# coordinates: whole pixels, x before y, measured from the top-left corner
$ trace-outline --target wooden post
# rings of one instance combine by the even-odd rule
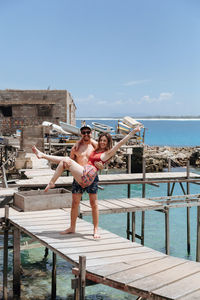
[[[141,244],[144,245],[144,235],[145,219],[145,212],[143,211],[142,210],[141,226]],[[144,156],[143,157],[143,162],[142,166],[143,172],[143,181],[145,181],[146,177],[146,162]],[[146,190],[146,185],[144,182],[142,185],[142,198],[145,198]]]
[[[169,208],[165,208],[165,250],[167,255],[171,254],[170,253],[170,245],[169,228]],[[171,196],[172,191],[171,190],[171,186],[169,182],[167,185],[167,196]],[[168,162],[168,172],[172,171],[171,170],[171,160],[169,157]]]
[[[53,255],[52,260],[52,283],[51,298],[52,300],[56,299],[56,255],[53,251],[52,257]]]
[[[6,300],[8,299],[7,283],[8,265],[8,223],[9,211],[9,207],[7,204],[5,207],[5,221],[4,238],[4,247],[3,264],[3,299]]]
[[[51,155],[51,149],[52,151],[51,146],[51,137],[49,135],[49,155]]]
[[[3,188],[8,188],[7,180],[6,175],[6,173],[4,165],[3,164],[1,168],[2,174],[2,184]]]
[[[170,196],[171,196],[170,187],[170,183],[168,183],[167,186],[167,195]],[[169,157],[168,162],[168,172],[172,171],[171,170],[171,160]]]
[[[85,293],[86,277],[86,256],[79,256],[79,300],[85,300]]]
[[[128,212],[127,215],[127,239],[130,239],[130,212]],[[131,172],[131,154],[128,154],[128,160],[127,173],[130,174]],[[131,194],[131,186],[132,185],[128,184],[127,197],[130,198]]]
[[[190,253],[190,248],[191,250],[190,243],[190,207],[187,207],[187,251],[189,255]],[[190,163],[188,159],[187,164],[187,179],[191,178],[190,177]],[[190,194],[190,185],[188,181],[187,184],[187,194]]]
[[[135,212],[132,212],[132,242],[135,242]]]
[[[199,262],[200,262],[200,206],[197,206],[197,233],[196,248],[196,261]]]
[[[169,255],[170,253],[169,238],[169,208],[165,208],[165,244],[166,254]]]
[[[128,212],[127,215],[127,238],[129,241],[130,237],[130,212]]]
[[[18,300],[16,299],[20,299],[20,263],[21,265],[20,256],[20,231],[19,229],[15,227],[13,231],[13,299]]]
[[[46,259],[49,253],[49,250],[46,246],[45,249],[44,259]]]

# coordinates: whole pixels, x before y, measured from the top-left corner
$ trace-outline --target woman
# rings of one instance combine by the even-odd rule
[[[113,156],[114,156],[118,149],[128,141],[136,132],[140,131],[141,127],[142,126],[138,126],[134,129],[119,142],[114,146],[112,148],[112,138],[110,134],[106,133],[102,133],[99,137],[97,149],[91,153],[87,165],[83,166],[80,165],[72,159],[68,157],[51,156],[39,151],[35,146],[31,149],[36,155],[39,159],[42,158],[46,159],[51,162],[58,163],[58,166],[52,178],[49,183],[45,189],[46,193],[50,188],[54,188],[56,180],[60,177],[64,170],[69,170],[75,179],[83,188],[91,185],[95,178],[98,171],[97,167],[95,167],[95,162],[100,161],[104,163],[109,160]]]

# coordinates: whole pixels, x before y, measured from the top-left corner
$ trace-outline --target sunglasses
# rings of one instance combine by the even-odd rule
[[[81,133],[82,135],[86,135],[87,134],[88,135],[92,132],[88,130],[86,131],[82,131]]]

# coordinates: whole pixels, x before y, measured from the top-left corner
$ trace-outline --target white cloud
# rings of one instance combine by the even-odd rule
[[[172,98],[174,94],[172,91],[172,93],[168,92],[164,92],[160,93],[159,97],[151,97],[148,95],[143,96],[140,101],[142,103],[146,102],[147,103],[156,103],[154,102],[160,103],[164,101],[169,101],[171,98],[172,100]]]
[[[90,94],[86,97],[81,98],[77,98],[76,97],[75,102],[80,103],[84,103],[82,102],[86,103],[87,101],[87,103],[91,101],[94,101],[95,97],[93,94]]]
[[[134,81],[130,81],[123,84],[125,86],[132,86],[141,84],[151,81],[149,80],[132,80]]]

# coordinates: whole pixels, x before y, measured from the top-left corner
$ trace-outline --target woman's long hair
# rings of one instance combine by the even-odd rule
[[[105,136],[107,140],[107,145],[105,149],[105,151],[106,151],[112,148],[113,143],[112,142],[112,138],[110,134],[108,133],[101,133],[99,136],[98,141],[98,145],[96,151],[97,151],[101,150],[100,145],[100,139]]]

